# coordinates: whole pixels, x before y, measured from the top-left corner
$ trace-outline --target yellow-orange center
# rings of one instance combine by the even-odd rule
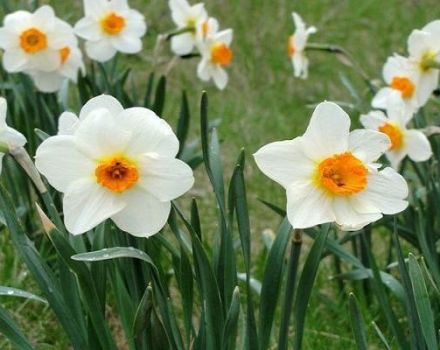
[[[130,188],[135,185],[139,178],[139,173],[136,164],[132,161],[122,156],[115,156],[104,160],[99,163],[95,170],[96,179],[99,184],[114,192],[120,193]]]
[[[209,27],[208,21],[204,21],[202,24],[202,31],[203,37],[206,37],[208,33]]]
[[[70,55],[71,50],[70,49],[69,47],[65,47],[59,50],[59,51],[61,62],[61,64],[64,64]]]
[[[432,51],[428,50],[423,54],[419,64],[420,68],[423,72],[425,72],[432,68],[430,65],[435,61],[436,53]]]
[[[402,97],[407,98],[411,97],[413,94],[415,89],[415,85],[413,83],[409,78],[397,76],[392,79],[391,86],[392,88],[401,92]]]
[[[233,56],[232,49],[231,51],[230,47],[223,43],[219,43],[214,45],[213,45],[211,49],[211,59],[213,63],[221,65],[227,65],[231,63]]]
[[[367,177],[368,171],[363,162],[354,156],[349,152],[344,152],[346,153],[337,154],[320,162],[317,167],[315,180],[319,186],[326,190],[330,195],[343,196],[349,196],[362,191],[367,187]]]
[[[403,143],[403,135],[401,129],[397,126],[390,123],[384,123],[384,124],[380,126],[378,130],[388,136],[391,142],[390,150],[397,150],[401,148]]]
[[[292,57],[295,52],[294,41],[294,35],[291,35],[288,39],[287,50],[289,57]]]
[[[111,12],[106,15],[101,19],[100,23],[102,31],[110,35],[114,35],[118,34],[122,31],[125,26],[125,18],[121,16],[114,12]]]
[[[45,33],[36,28],[30,28],[20,33],[20,45],[23,50],[28,53],[33,54],[46,48],[47,46],[47,37]]]

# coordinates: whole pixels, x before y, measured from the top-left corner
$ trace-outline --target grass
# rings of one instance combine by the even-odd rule
[[[311,113],[310,106],[327,99],[354,103],[353,98],[341,81],[341,75],[345,76],[368,98],[369,93],[349,67],[343,65],[334,55],[318,52],[310,52],[310,77],[305,81],[294,79],[291,64],[286,55],[287,36],[293,32],[294,28],[290,13],[294,10],[302,15],[306,23],[315,25],[319,30],[310,40],[314,42],[337,44],[347,49],[361,65],[370,77],[380,79],[381,67],[387,56],[395,52],[405,54],[407,36],[411,30],[440,17],[440,9],[436,0],[383,0],[308,1],[298,2],[283,0],[206,0],[206,7],[209,13],[218,18],[223,28],[232,27],[234,31],[234,61],[229,70],[230,82],[225,91],[217,91],[214,86],[201,83],[195,75],[197,60],[178,61],[168,75],[169,91],[163,117],[173,124],[177,118],[181,89],[187,90],[193,116],[197,116],[201,90],[206,89],[209,95],[211,119],[220,118],[219,134],[223,142],[222,148],[226,175],[230,174],[239,151],[244,146],[248,157],[247,182],[255,251],[261,250],[261,232],[267,228],[274,228],[278,221],[277,217],[258,202],[257,198],[263,198],[280,206],[285,206],[285,196],[282,190],[258,171],[250,156],[261,146],[272,141],[293,138],[303,132]],[[310,303],[304,349],[325,349],[354,348],[347,307],[338,303],[335,282],[329,282],[327,276],[334,273],[330,263],[321,268]],[[59,331],[53,316],[45,306],[1,296],[2,304],[15,316],[40,349],[55,349],[66,348],[65,337]],[[122,66],[134,66],[136,84],[145,84],[149,72],[153,69],[151,55],[157,34],[170,30],[172,25],[165,0],[131,0],[129,4],[145,13],[149,27],[143,54],[118,62]],[[8,237],[4,235],[1,239],[0,264],[11,268],[2,270],[0,284],[31,290],[36,288],[8,244]],[[213,215],[212,198],[204,173],[200,172],[192,195],[198,197],[205,225],[211,225]],[[57,14],[73,23],[81,16],[81,2],[45,1],[55,7]],[[160,55],[167,62],[173,56],[165,46]],[[375,314],[364,301],[360,307],[371,316]],[[198,132],[197,118],[193,118],[192,135]],[[356,125],[359,110],[349,111]],[[0,336],[0,348],[7,348]],[[361,111],[366,112],[369,107],[362,104]],[[374,333],[369,325],[368,331],[371,338]],[[155,68],[165,71],[165,64]]]

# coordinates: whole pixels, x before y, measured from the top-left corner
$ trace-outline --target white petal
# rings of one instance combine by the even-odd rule
[[[114,57],[117,52],[117,50],[111,45],[110,41],[105,38],[97,41],[87,41],[85,45],[85,49],[87,54],[90,58],[99,62],[105,62],[109,60]]]
[[[139,180],[139,185],[145,190],[161,201],[170,201],[186,193],[194,185],[194,179],[192,169],[185,163],[178,159],[172,158],[167,158],[151,155],[144,155],[140,162],[140,168],[141,176]]]
[[[30,70],[38,70],[46,72],[50,72],[56,70],[60,67],[61,63],[59,52],[58,50],[45,49],[41,51],[30,56],[28,59],[29,64],[27,68]]]
[[[228,76],[226,72],[223,68],[219,67],[217,67],[213,70],[212,74],[213,73],[212,77],[214,82],[218,89],[222,90],[226,87],[228,80]]]
[[[401,161],[406,157],[407,153],[407,149],[406,148],[402,148],[398,150],[391,150],[387,152],[386,153],[386,157],[389,161],[392,167],[393,168],[397,170],[399,169]]]
[[[405,199],[408,195],[408,187],[404,178],[394,170],[390,168],[385,168],[384,170],[370,174],[368,178],[368,184],[366,189],[362,192],[353,196],[352,199],[357,211],[364,213],[369,213],[380,212],[389,215],[395,214],[401,212],[407,207],[408,203]]]
[[[55,92],[61,89],[62,83],[64,82],[65,78],[56,71],[52,72],[39,72],[41,71],[31,74],[31,76],[38,90],[42,92],[51,93]]]
[[[122,198],[127,204],[124,209],[111,217],[112,219],[119,228],[133,235],[140,237],[148,237],[153,235],[160,231],[166,224],[171,208],[171,204],[169,201],[163,202],[159,201],[149,193],[138,188],[133,188],[122,193]]]
[[[260,170],[267,176],[281,185],[286,188],[294,182],[307,182],[313,175],[315,165],[313,161],[308,158],[304,152],[301,137],[297,137],[296,139],[290,140],[274,142],[264,146],[257,151],[254,155],[256,163]]]
[[[122,210],[126,205],[122,200],[120,196],[116,195],[98,184],[91,178],[89,179],[84,179],[73,182],[67,189],[63,198],[63,204],[64,220],[67,230],[74,235],[85,233],[95,227],[99,224]]]
[[[349,144],[348,148],[354,155],[365,163],[369,163],[374,162],[383,154],[388,150],[391,145],[391,142],[388,136],[380,132],[372,130],[359,129],[352,131],[349,135]]]
[[[59,136],[50,137],[41,144],[36,151],[35,162],[38,171],[44,175],[52,186],[60,192],[64,192],[70,184],[79,179],[84,178],[93,178],[94,172],[95,164],[75,147],[74,141],[72,136],[67,136],[63,135]]]
[[[335,219],[331,209],[331,205],[332,199],[326,194],[310,182],[297,182],[287,187],[287,214],[289,221],[293,227],[299,229],[311,227],[320,224],[334,221]]]
[[[428,160],[432,155],[432,151],[430,142],[425,135],[421,131],[415,130],[408,130],[406,133],[405,143],[405,147],[407,150],[409,158],[416,162]]]
[[[99,18],[107,8],[108,5],[108,1],[104,0],[83,0],[84,2],[84,8],[86,16],[90,16],[95,18]]]
[[[346,112],[336,104],[331,102],[323,102],[318,105],[313,113],[308,127],[304,136],[304,151],[311,157],[318,160],[326,156],[347,151],[348,143],[348,139],[350,124],[350,119]]]
[[[125,110],[118,116],[118,120],[124,129],[131,132],[132,135],[127,146],[127,152],[134,157],[141,154],[154,152],[161,156],[168,157],[175,157],[179,148],[179,142],[172,129],[166,121],[158,117],[155,113],[148,109],[139,107],[133,107]]]
[[[74,131],[78,128],[79,123],[79,119],[78,118],[74,113],[69,112],[65,112],[60,115],[60,116],[58,120],[58,135],[73,135]]]
[[[123,34],[126,35],[139,38],[144,36],[147,30],[147,27],[144,16],[140,13],[139,12],[134,10],[130,10],[127,16],[127,24],[125,28],[124,29]]]
[[[18,34],[25,28],[29,26],[31,23],[33,15],[30,12],[26,11],[19,10],[7,15],[4,19],[4,27]]]
[[[86,40],[97,41],[101,39],[102,35],[100,26],[98,22],[89,17],[85,17],[81,19],[76,23],[74,28],[75,34],[82,38]]]
[[[7,101],[4,97],[0,97],[0,128],[3,129],[6,125],[7,106]]]
[[[382,111],[371,111],[370,113],[364,114],[360,116],[360,121],[363,126],[364,127],[368,129],[378,130],[380,126],[381,126],[388,121],[387,117],[385,115]]]
[[[380,89],[379,90],[373,98],[371,105],[375,108],[386,109],[391,101],[393,101],[397,102],[402,99],[401,97],[401,93],[398,91],[389,87],[385,87]]]
[[[28,68],[28,59],[21,49],[9,49],[11,50],[6,50],[3,54],[3,66],[6,71],[12,73],[16,72],[20,72]]]
[[[0,135],[0,139],[2,142],[7,144],[10,149],[15,149],[13,148],[21,147],[25,145],[27,141],[24,135],[19,132],[16,130],[10,127],[6,126],[6,129],[1,132]]]
[[[180,56],[190,54],[193,50],[195,43],[194,35],[193,34],[188,32],[189,33],[185,33],[174,36],[171,39],[171,48],[172,50],[175,54]]]
[[[18,38],[17,34],[14,33],[9,30],[8,29],[8,28],[4,27],[0,28],[0,48],[5,49],[14,48],[18,48]]]
[[[197,74],[199,78],[200,79],[204,81],[209,81],[209,80],[211,77],[211,71],[210,62],[208,59],[202,58],[197,67]]]
[[[122,53],[133,54],[140,52],[142,49],[142,42],[139,38],[131,36],[125,35],[120,35],[113,38],[111,38],[111,42],[114,48]]]
[[[117,116],[119,114],[124,110],[123,107],[117,99],[112,96],[108,95],[100,95],[89,100],[82,108],[79,115],[79,120],[84,120],[91,113],[98,109],[103,109],[101,108],[107,109],[108,113],[113,116]]]
[[[335,217],[336,223],[341,226],[344,230],[349,231],[353,231],[358,230],[362,228],[372,222],[379,220],[382,216],[381,212],[369,213],[361,213],[357,211],[352,203],[352,199],[349,197],[335,197],[332,206]]]
[[[217,42],[223,43],[227,45],[228,46],[230,46],[233,39],[233,30],[231,29],[225,29],[227,30],[223,30],[215,34],[214,39]]]
[[[421,75],[417,89],[416,93],[419,106],[425,105],[435,89],[438,87],[439,81],[439,75],[440,73],[438,69],[431,69]]]
[[[430,40],[431,36],[430,33],[418,30],[413,30],[408,39],[408,51],[411,56],[421,60],[423,54],[431,49]]]

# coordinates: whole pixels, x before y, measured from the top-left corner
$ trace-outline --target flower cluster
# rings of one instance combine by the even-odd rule
[[[174,53],[179,56],[191,55],[195,49],[201,57],[197,70],[198,77],[204,81],[208,81],[212,79],[217,87],[222,90],[226,87],[228,80],[228,76],[224,68],[230,64],[233,58],[233,53],[231,48],[231,44],[233,37],[233,29],[219,30],[219,23],[215,18],[209,17],[202,2],[191,6],[186,0],[169,0],[169,6],[171,10],[172,18],[177,27],[171,38],[171,48]]]

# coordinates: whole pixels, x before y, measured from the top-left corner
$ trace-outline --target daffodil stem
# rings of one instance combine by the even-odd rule
[[[359,75],[364,81],[367,85],[370,90],[374,93],[376,89],[374,87],[371,83],[371,80],[367,74],[361,66],[346,49],[336,45],[328,44],[312,43],[308,43],[305,50],[312,51],[322,51],[331,53],[342,56],[346,62],[345,64],[352,67],[355,72],[359,74]]]
[[[14,157],[16,161],[23,169],[29,177],[36,187],[38,191],[42,194],[46,193],[47,189],[42,180],[40,175],[27,151],[22,147],[18,147],[9,150],[9,153]]]
[[[4,153],[5,154],[9,153],[9,148],[7,144],[1,143],[0,144],[0,153]]]
[[[440,69],[440,62],[433,60],[431,60],[425,64],[424,67],[428,68],[439,69]]]
[[[193,33],[195,32],[195,28],[191,27],[184,27],[164,34],[165,35],[165,39],[166,41],[170,40],[173,36],[175,36],[186,33],[190,32]]]
[[[302,230],[295,230],[292,238],[289,262],[285,296],[284,298],[279,335],[279,350],[286,350],[288,345],[287,339],[289,339],[288,334],[290,320],[295,293],[296,279],[298,268],[302,244]]]
[[[440,134],[440,127],[432,125],[433,126],[429,126],[423,129],[422,128],[422,132],[427,136],[438,135]]]

